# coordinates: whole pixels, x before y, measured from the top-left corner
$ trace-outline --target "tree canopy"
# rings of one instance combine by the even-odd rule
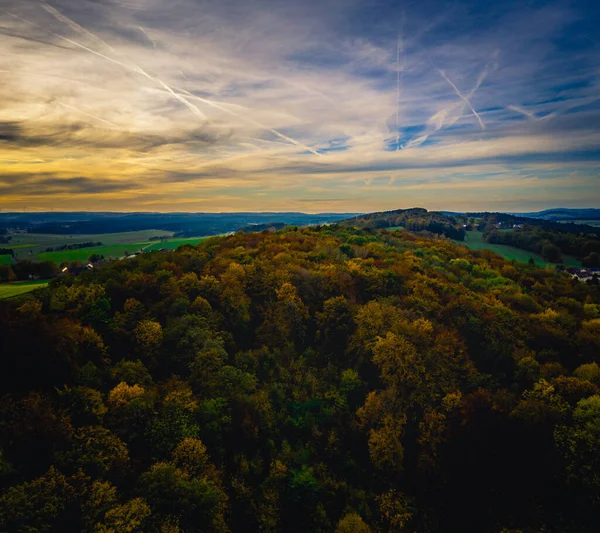
[[[52,281],[46,290],[0,302],[0,338],[2,342],[0,428],[0,530],[15,532],[165,532],[288,531],[345,532],[595,532],[600,514],[600,289],[555,271],[507,261],[488,251],[472,252],[445,239],[341,225],[234,234],[170,252],[153,252]]]

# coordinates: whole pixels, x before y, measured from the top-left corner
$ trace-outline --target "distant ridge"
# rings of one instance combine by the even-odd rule
[[[537,212],[522,213],[516,212],[506,213],[512,215],[539,219],[560,221],[561,220],[600,220],[600,208],[578,208],[574,209],[568,208],[553,208]]]
[[[352,213],[328,213],[310,214],[295,212],[250,212],[228,213],[138,213],[51,212],[37,213],[0,213],[0,228],[25,230],[29,232],[59,235],[76,235],[114,233],[152,229],[170,231],[181,237],[213,235],[236,231],[249,225],[281,223],[288,225],[303,226],[334,223],[356,215]]]
[[[457,221],[453,216],[447,216],[441,212],[433,211],[428,211],[425,208],[415,207],[413,208],[371,213],[362,215],[345,220],[339,224],[361,228],[381,229],[392,228],[404,228],[410,231],[417,232],[423,231],[432,234],[443,235],[449,238],[461,241],[464,240],[465,231],[462,224]]]

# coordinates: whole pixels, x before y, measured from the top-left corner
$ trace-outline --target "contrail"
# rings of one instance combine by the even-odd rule
[[[57,103],[62,106],[66,108],[71,109],[79,113],[111,126],[116,128],[122,131],[123,128],[111,122],[91,114],[87,112],[75,107],[65,103],[58,101]]]
[[[132,67],[120,61],[105,55],[77,42],[49,30],[45,30],[49,33],[60,39],[97,56],[104,59],[125,69],[135,72],[160,85],[164,88],[178,101],[190,109],[195,115],[204,120],[206,119],[206,115],[195,106],[176,93],[166,84],[161,79],[152,76],[136,64]],[[35,27],[42,29],[41,27],[18,16],[8,12],[5,13]]]
[[[204,120],[206,119],[206,115],[184,97],[177,93],[159,78],[149,75],[146,71],[136,64],[132,67],[118,60],[114,59],[88,47],[70,39],[49,30],[44,30],[52,35],[66,42],[128,70],[135,72],[159,84],[173,96],[177,100],[191,110],[195,115]],[[185,90],[177,88],[177,90],[186,94],[224,112],[244,120],[272,133],[282,139],[290,143],[303,148],[317,156],[322,156],[317,151],[275,130],[252,119],[231,111],[215,102],[204,99]],[[42,29],[40,26],[12,13],[5,11],[8,15],[18,19],[32,26]]]
[[[506,108],[517,112],[530,118],[534,119],[538,118],[537,117],[534,113],[515,105],[507,105]]]
[[[419,137],[415,139],[411,139],[405,146],[404,148],[412,148],[420,145],[427,140],[430,134],[426,134],[424,135]]]
[[[485,130],[485,125],[477,112],[473,107],[470,102],[469,98],[468,98],[461,93],[453,82],[448,78],[443,70],[437,70],[443,78],[448,82],[455,91],[460,98],[465,101],[465,102],[469,107],[471,111],[475,116],[478,120],[482,129]]]
[[[567,102],[562,107],[558,107],[555,111],[549,113],[543,116],[539,116],[534,113],[516,105],[508,105],[506,108],[522,114],[536,121],[549,120],[572,108],[588,105],[600,99],[597,95],[592,97],[584,98],[582,103],[581,99],[574,102]]]
[[[439,111],[432,116],[427,121],[428,125],[433,125],[433,129],[431,129],[419,137],[414,137],[402,148],[410,148],[419,146],[425,142],[430,136],[446,126],[451,126],[460,118],[460,114],[446,123],[447,117],[462,104],[457,103]],[[461,98],[463,109],[466,102],[472,111],[478,119],[484,130],[481,119],[470,104],[469,99],[474,95],[488,75],[490,65],[492,61],[488,62],[482,71],[479,75],[475,84],[466,96],[461,95],[456,87],[445,75],[442,71],[438,69],[429,61],[432,67],[439,72],[450,84]]]
[[[136,66],[137,71],[149,79],[158,82],[162,86],[176,99],[188,108],[193,113],[199,118],[206,121],[207,117],[199,108],[180,95],[174,92],[171,87],[170,87],[159,78],[154,78],[149,75],[141,68]]]
[[[296,146],[303,148],[318,156],[323,155],[308,146],[301,143],[283,134],[278,131],[255,120],[230,110],[216,102],[198,96],[183,89],[175,87],[178,90],[190,97],[198,100],[212,107],[220,110],[230,115],[234,116],[272,133],[282,139]]]
[[[114,54],[118,55],[115,49],[94,34],[67,17],[51,6],[46,3],[45,0],[41,0],[43,8],[59,20],[79,32],[88,35],[105,46]],[[177,93],[159,78],[151,76],[139,66],[135,65],[134,71],[153,81],[157,82],[177,100],[184,105],[194,114],[201,119],[206,120],[206,115],[197,107]],[[210,103],[206,100],[197,97],[202,101],[237,117],[250,122],[277,135],[282,139],[304,148],[317,155],[321,155],[316,151],[273,129],[263,125],[253,120],[234,113],[220,106],[214,102]],[[110,58],[91,49],[56,34],[53,34],[71,43],[112,62],[113,62],[125,68],[131,68],[120,62]],[[156,44],[142,27],[138,25],[138,28],[150,41],[155,49]],[[190,96],[196,96],[189,93],[187,94]]]
[[[399,147],[399,120],[400,98],[400,60],[401,40],[399,35],[397,45],[396,70],[396,78],[397,83],[396,92],[396,151]]]
[[[144,35],[151,43],[154,49],[156,49],[156,42],[152,39],[144,28],[140,26],[137,26],[137,28],[140,32],[144,34]]]
[[[404,55],[403,58],[402,74],[400,67],[400,59],[401,51],[403,54],[404,42],[403,43],[404,34],[405,13],[403,10],[402,15],[402,20],[401,29],[399,33],[397,44],[396,67],[396,78],[397,83],[396,94],[396,151],[399,151],[399,116],[401,93],[402,93],[401,84],[404,71]]]
[[[109,57],[88,47],[54,32],[46,29],[15,14],[5,11],[6,14],[36,28],[41,29],[54,36],[77,47],[87,51],[108,61],[118,65],[129,70],[133,70],[129,66],[119,61]]]
[[[81,26],[71,19],[63,14],[55,8],[49,5],[45,0],[41,0],[42,8],[44,9],[58,20],[62,22],[70,27],[76,31],[90,37],[109,49],[113,54],[118,55],[115,49],[99,37],[93,33]]]

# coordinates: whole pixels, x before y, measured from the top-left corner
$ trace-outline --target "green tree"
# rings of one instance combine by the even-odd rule
[[[560,425],[555,429],[554,437],[556,444],[562,453],[566,461],[567,474],[571,482],[575,484],[583,484],[592,494],[595,499],[600,498],[600,395],[594,395],[579,401],[573,412],[573,425]]]
[[[4,490],[0,498],[0,523],[7,531],[26,532],[33,532],[56,531],[60,524],[67,525],[68,519],[66,512],[75,497],[75,490],[69,483],[66,477],[52,466],[44,475],[31,481],[16,485]]]
[[[560,248],[553,243],[549,243],[544,245],[541,252],[544,259],[550,262],[554,263],[558,263],[562,261],[562,256]]]

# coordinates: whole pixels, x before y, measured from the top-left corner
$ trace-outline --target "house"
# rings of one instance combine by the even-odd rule
[[[600,276],[600,269],[595,267],[593,268],[581,269],[575,268],[571,268],[567,269],[572,278],[582,282],[590,281]]]

